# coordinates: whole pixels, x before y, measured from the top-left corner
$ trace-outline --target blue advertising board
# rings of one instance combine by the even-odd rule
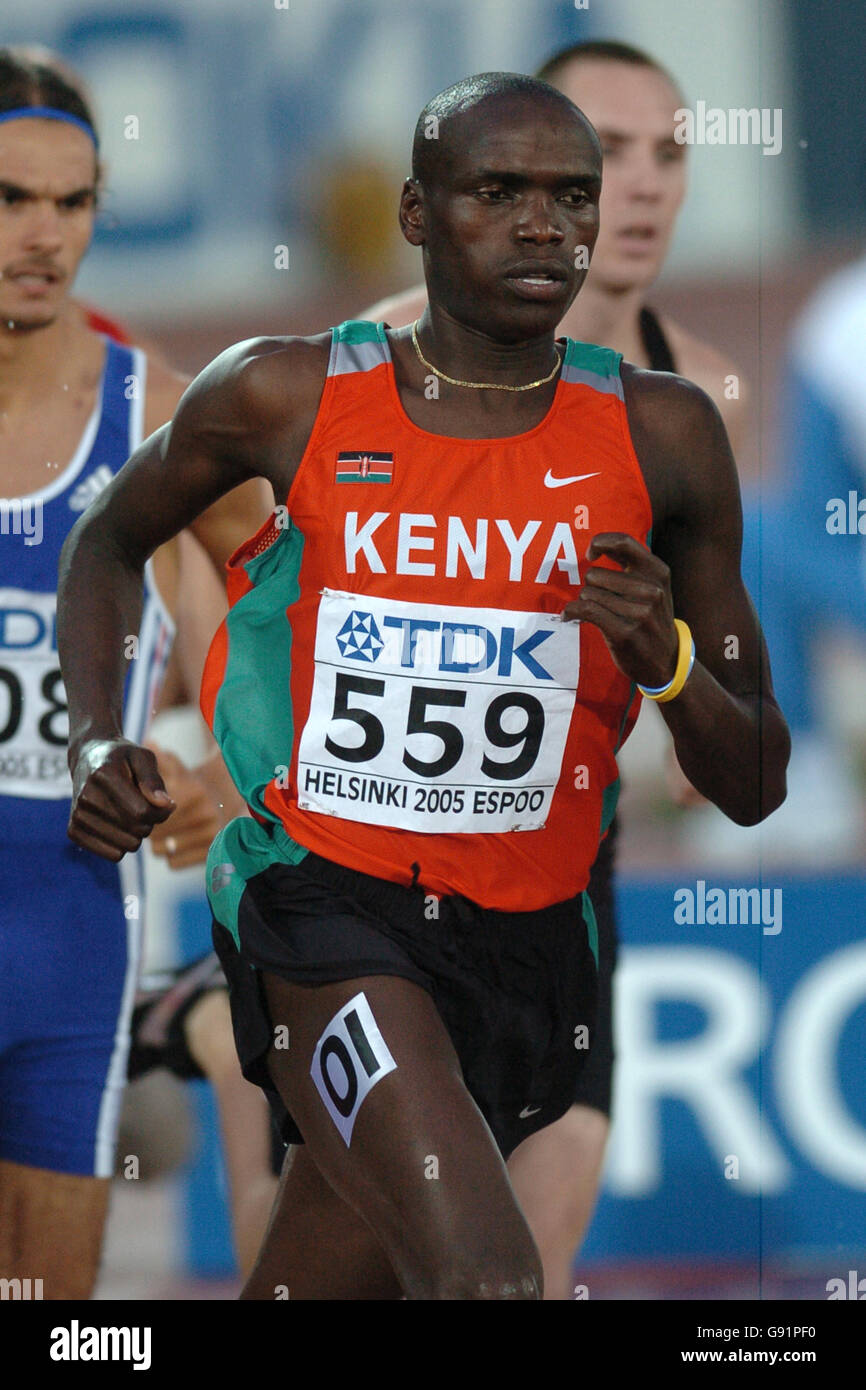
[[[624,944],[617,984],[618,1090],[603,1195],[585,1247],[587,1256],[758,1255],[862,1250],[866,1219],[866,961],[866,877],[765,878],[760,885],[698,878],[624,882],[619,895]],[[743,897],[747,887],[759,888],[762,896]]]

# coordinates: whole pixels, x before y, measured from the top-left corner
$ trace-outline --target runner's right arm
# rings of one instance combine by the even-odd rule
[[[156,548],[190,525],[213,558],[226,559],[229,525],[218,499],[254,476],[264,477],[283,500],[309,431],[324,374],[321,340],[261,340],[236,345],[218,358],[187,388],[173,420],[146,441],[71,531],[62,551],[58,591],[58,644],[70,713],[69,762],[73,780],[73,807],[68,834],[78,844],[115,861],[137,846],[173,810],[151,752],[126,742],[122,730],[122,701],[127,659],[134,659],[145,563]],[[260,509],[242,522],[245,535],[253,533],[261,523]],[[237,528],[236,499],[232,525]]]

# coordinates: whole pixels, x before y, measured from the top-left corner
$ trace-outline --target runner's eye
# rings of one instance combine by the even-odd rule
[[[58,205],[62,211],[72,211],[92,206],[95,196],[92,190],[85,190],[77,192],[59,200]]]

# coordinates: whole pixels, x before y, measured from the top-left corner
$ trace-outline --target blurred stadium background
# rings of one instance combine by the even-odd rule
[[[866,24],[857,0],[602,0],[584,8],[567,0],[286,0],[160,0],[3,0],[3,42],[47,44],[81,71],[95,95],[108,169],[108,198],[78,292],[155,343],[177,367],[194,372],[227,344],[252,334],[319,331],[419,278],[419,261],[399,237],[395,209],[417,112],[433,93],[470,72],[500,68],[531,72],[553,49],[581,38],[613,36],[645,47],[677,76],[688,104],[783,109],[783,150],[769,158],[756,146],[692,148],[689,193],[667,269],[650,300],[732,357],[753,388],[752,433],[738,461],[745,484],[760,491],[785,472],[778,417],[778,386],[787,339],[801,307],[828,272],[861,254],[866,186],[866,112],[861,67]],[[866,947],[861,940],[865,883],[862,799],[844,840],[772,855],[756,840],[740,859],[713,856],[714,827],[673,806],[664,787],[662,721],[647,711],[624,758],[623,959],[619,988],[620,1069],[615,1124],[603,1197],[575,1278],[595,1297],[826,1297],[826,1280],[866,1266],[863,1243],[866,1184]],[[235,1291],[210,1102],[204,1085],[184,1088],[163,1076],[132,1088],[121,1152],[144,1154],[139,1182],[117,1180],[100,1296],[130,1298],[231,1297]],[[866,731],[862,637],[829,633],[824,650],[823,715],[832,745],[851,768],[863,768]],[[699,881],[782,889],[785,918],[777,935],[755,926],[685,926],[675,923],[673,892]],[[172,964],[202,949],[209,929],[199,874],[152,875],[156,906],[147,950],[151,965]],[[159,737],[189,757],[197,715],[169,715]],[[824,498],[808,502],[823,528]]]

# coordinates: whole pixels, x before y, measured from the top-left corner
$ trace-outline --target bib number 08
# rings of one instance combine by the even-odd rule
[[[542,702],[529,692],[510,690],[494,696],[484,714],[484,734],[489,744],[498,749],[519,749],[515,757],[504,762],[483,753],[480,770],[489,779],[509,781],[524,777],[532,768],[538,756],[544,734],[545,718]],[[466,702],[466,691],[452,686],[444,687],[412,686],[405,735],[426,734],[441,740],[442,750],[438,757],[426,760],[418,758],[404,746],[402,763],[418,776],[433,778],[444,776],[456,767],[464,751],[464,737],[459,727],[445,719],[427,718],[428,711],[463,708]],[[358,746],[345,746],[328,735],[324,741],[329,753],[347,763],[358,764],[372,760],[381,752],[385,742],[385,729],[381,721],[370,709],[349,702],[351,697],[381,698],[385,696],[386,681],[337,671],[332,719],[355,723],[364,732],[364,741]],[[525,717],[520,728],[514,731],[505,726],[504,717],[512,710],[522,712]]]
[[[63,698],[65,694],[60,669],[53,669],[45,673],[40,684],[40,692],[47,705],[38,722],[38,733],[46,744],[63,748],[67,742],[67,734],[58,732],[53,726],[54,720],[67,714],[67,706]],[[6,692],[6,710],[0,729],[0,744],[11,741],[18,732],[24,709],[24,693],[21,680],[14,670],[0,667],[0,687],[4,687]]]

